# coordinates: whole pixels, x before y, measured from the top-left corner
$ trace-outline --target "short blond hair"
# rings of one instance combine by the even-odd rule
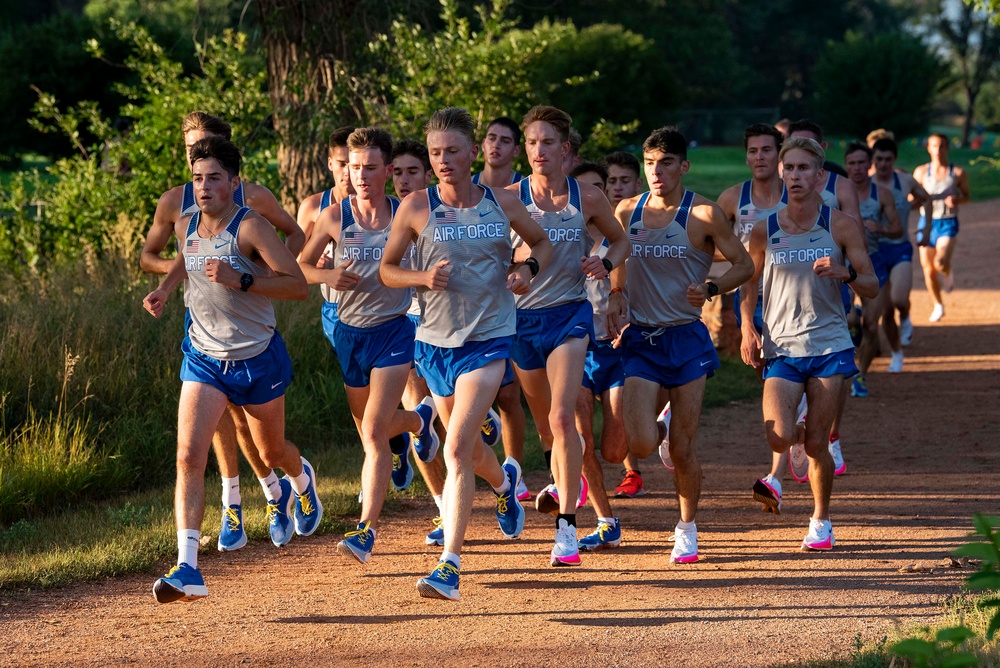
[[[459,107],[448,107],[435,111],[425,126],[425,135],[434,132],[447,132],[452,131],[457,132],[465,136],[474,147],[477,143],[475,133],[475,123],[472,117],[466,109]]]
[[[229,123],[222,119],[202,111],[195,111],[190,113],[183,119],[181,129],[183,135],[190,131],[203,131],[228,140],[232,140],[232,129]]]
[[[561,142],[569,142],[572,123],[572,117],[567,113],[555,107],[544,105],[536,105],[524,116],[521,126],[522,132],[531,124],[538,121],[546,122],[553,126],[559,134]]]
[[[812,155],[817,169],[822,169],[825,162],[825,151],[819,143],[811,138],[797,136],[786,139],[783,143],[779,155],[779,160],[783,162],[784,156],[790,151],[796,149],[802,150]]]
[[[872,131],[866,136],[866,143],[869,148],[873,148],[876,142],[882,139],[896,140],[893,132],[884,128],[879,128]]]

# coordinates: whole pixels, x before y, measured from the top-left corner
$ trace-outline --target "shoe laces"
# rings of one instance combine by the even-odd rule
[[[441,561],[430,575],[435,576],[442,580],[446,579],[452,574],[457,577],[459,574],[459,570],[449,562],[445,561]]]
[[[224,519],[227,523],[230,531],[237,531],[240,527],[240,519],[238,514],[235,509],[231,507],[228,507],[223,510]]]
[[[315,510],[310,496],[308,492],[301,494],[297,494],[297,497],[302,515],[311,515]]]
[[[402,460],[401,455],[393,453],[392,456],[392,469],[394,472],[402,469]]]
[[[359,526],[358,529],[346,533],[345,538],[358,537],[360,544],[365,544],[370,540],[371,536],[370,522],[366,522]]]
[[[692,530],[684,531],[675,528],[674,541],[675,549],[684,554],[686,554],[694,551],[697,538],[697,530]]]
[[[267,512],[268,520],[270,525],[275,526],[278,524],[278,519],[280,514],[279,504],[276,502],[269,502],[267,505]]]
[[[495,429],[495,425],[492,419],[488,415],[482,424],[481,429],[483,435],[489,437],[494,433]]]
[[[604,541],[607,534],[613,530],[613,526],[607,523],[601,522],[598,527],[598,535],[600,540]]]
[[[169,578],[176,574],[180,569],[180,565],[175,565],[166,573],[165,578]]]
[[[508,511],[508,506],[510,499],[510,494],[511,490],[497,495],[497,512],[500,514],[506,514]]]
[[[435,529],[440,529],[443,525],[443,518],[439,516],[438,517],[434,517],[432,520],[432,524],[434,525]]]

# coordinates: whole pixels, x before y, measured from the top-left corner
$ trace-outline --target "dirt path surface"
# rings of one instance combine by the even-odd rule
[[[503,541],[490,509],[491,494],[480,490],[463,561],[461,603],[420,599],[413,585],[433,567],[439,552],[422,544],[433,502],[411,502],[402,513],[384,519],[373,560],[364,567],[335,555],[337,535],[295,540],[281,552],[259,543],[234,554],[204,554],[200,563],[212,596],[193,604],[156,605],[150,594],[151,576],[134,576],[3,599],[0,614],[3,666],[133,663],[145,665],[334,664],[442,666],[593,665],[758,666],[848,653],[856,636],[875,640],[896,626],[930,622],[943,612],[942,600],[958,591],[967,572],[938,565],[969,531],[972,512],[999,509],[1000,282],[996,265],[1000,235],[1000,203],[988,202],[964,207],[956,258],[958,290],[946,298],[948,313],[939,324],[929,325],[930,301],[914,264],[913,319],[916,329],[903,375],[886,374],[887,358],[878,359],[869,377],[870,399],[851,399],[842,438],[849,473],[835,481],[832,513],[838,544],[831,554],[799,552],[812,506],[808,487],[787,479],[782,515],[763,514],[749,495],[753,480],[766,472],[768,460],[759,402],[742,402],[705,414],[698,443],[705,476],[699,524],[702,562],[684,567],[670,567],[667,537],[678,517],[672,479],[655,458],[645,462],[646,497],[613,501],[626,533],[620,549],[585,556],[581,568],[553,569],[548,566],[553,520],[530,509],[522,540]],[[581,536],[595,524],[591,508],[580,512]],[[605,467],[608,488],[618,483],[619,469]],[[527,476],[532,491],[544,484],[542,472]]]

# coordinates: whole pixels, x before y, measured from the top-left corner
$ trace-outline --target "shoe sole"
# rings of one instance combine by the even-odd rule
[[[764,505],[766,511],[780,514],[780,499],[776,499],[773,495],[774,494],[770,488],[759,479],[754,483],[753,490],[753,498]]]
[[[535,507],[538,512],[545,514],[557,515],[559,511],[559,503],[551,495],[547,493],[536,498]]]
[[[313,535],[319,527],[321,521],[323,516],[323,506],[316,489],[316,470],[309,462],[302,458],[303,463],[311,472],[310,478],[316,509],[316,517],[315,524],[311,530],[307,532],[300,531],[298,521],[294,522],[296,535],[305,537]]]
[[[617,498],[635,498],[646,494],[646,489],[641,489],[633,494],[629,494],[624,492],[620,492],[616,491],[614,495],[616,499]]]
[[[578,553],[577,554],[569,557],[561,557],[554,555],[550,555],[550,563],[552,567],[566,567],[577,566],[581,564],[581,560]]]
[[[530,500],[532,495],[531,495],[530,491],[522,493],[516,496],[517,500],[521,502],[525,501]]]
[[[834,471],[834,475],[839,477],[845,475],[846,473],[847,468],[845,463],[841,468],[839,468]]]
[[[431,436],[431,445],[428,453],[426,453],[426,458],[421,456],[416,447],[413,448],[415,454],[420,461],[427,463],[433,461],[440,447],[440,438],[438,435],[434,426],[434,422],[437,417],[437,410],[432,406],[432,410],[430,422],[430,427],[429,431]]]
[[[224,546],[221,542],[221,536],[217,546],[218,552],[230,552],[238,550],[247,545],[248,540],[245,532],[243,532],[240,540],[235,544],[231,546]]]
[[[347,541],[342,541],[338,543],[337,548],[338,553],[344,556],[353,558],[363,564],[367,563],[370,558],[370,553],[357,553]]]
[[[621,543],[621,539],[620,539],[605,542],[591,546],[586,545],[582,543],[578,543],[578,549],[582,552],[593,552],[605,549],[619,547]]]
[[[443,600],[456,601],[460,600],[460,592],[456,589],[451,592],[447,592],[440,589],[425,579],[420,579],[415,586],[420,596],[426,598],[439,599]]]
[[[289,533],[287,539],[283,542],[275,540],[274,534],[270,532],[270,524],[269,527],[269,533],[272,544],[276,547],[282,547],[288,544],[296,534],[293,509],[294,509],[294,490],[292,490],[289,495],[284,511],[284,515],[288,518],[289,525],[293,528]]]
[[[436,539],[425,538],[425,544],[429,546],[435,546],[444,547],[444,541]]]
[[[206,585],[185,585],[183,589],[179,589],[173,585],[161,579],[155,582],[153,586],[153,594],[154,598],[158,603],[185,602],[194,601],[208,596]]]
[[[696,553],[695,555],[684,556],[675,558],[671,556],[670,563],[673,564],[688,564],[695,563],[699,561],[699,557]]]
[[[837,542],[832,537],[829,544],[817,544],[809,545],[803,542],[800,549],[804,552],[825,551],[831,551]]]
[[[809,481],[808,472],[808,456],[806,459],[806,463],[805,472],[800,477],[794,467],[791,453],[789,450],[788,463],[788,467],[790,475],[794,480],[800,483],[804,483]]]

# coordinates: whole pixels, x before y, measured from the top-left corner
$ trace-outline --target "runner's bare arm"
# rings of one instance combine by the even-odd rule
[[[154,214],[152,224],[144,243],[140,258],[140,266],[146,273],[165,274],[172,268],[173,260],[162,258],[161,254],[166,247],[174,230],[174,226],[180,214],[182,187],[176,187],[164,193],[159,199]]]
[[[843,249],[844,255],[858,276],[848,284],[854,292],[862,297],[875,298],[879,292],[878,279],[875,274],[868,251],[868,245],[864,235],[858,231],[850,218],[841,212],[832,211],[830,229],[834,242]],[[818,276],[833,278],[843,281],[850,279],[850,271],[845,264],[832,263],[830,256],[815,260],[814,271]]]
[[[290,250],[283,244],[269,221],[252,213],[241,222],[237,242],[241,253],[249,257],[257,254],[274,274],[273,276],[255,276],[253,283],[248,291],[276,299],[303,300],[308,296],[308,287],[300,269]],[[241,273],[224,260],[207,260],[205,272],[209,280],[237,290],[241,289]]]
[[[724,274],[714,281],[721,294],[737,289],[753,272],[753,263],[742,244],[733,232],[731,225],[718,205],[707,202],[691,209],[692,228],[701,231],[695,232],[695,238],[711,239],[713,245],[732,265]],[[707,282],[688,286],[688,301],[694,306],[700,307],[710,297]]]
[[[285,236],[285,245],[294,257],[302,250],[305,240],[305,234],[292,217],[280,205],[271,191],[267,188],[258,184],[252,184],[246,183],[245,187],[247,191],[247,205],[255,212],[266,220],[276,229],[282,232]]]
[[[511,190],[495,190],[495,195],[509,220],[511,229],[520,236],[530,250],[530,257],[535,260],[540,268],[545,266],[551,261],[553,250],[551,243],[545,231],[530,215],[524,205],[517,196]],[[527,265],[522,263],[513,265],[508,282],[508,288],[516,294],[523,294],[528,291],[533,277]]]
[[[739,196],[742,186],[739,183],[726,189],[719,197],[716,204],[722,209],[723,213],[729,221],[732,228],[735,231],[736,218],[738,210]],[[717,246],[713,258],[713,262],[724,262],[725,258]]]
[[[740,288],[740,305],[742,320],[741,332],[742,336],[741,349],[741,356],[745,364],[757,368],[762,364],[761,355],[762,341],[754,325],[754,313],[759,296],[759,281],[763,269],[767,239],[766,227],[768,222],[764,219],[756,222],[751,231],[750,246],[748,254],[753,264],[753,271],[751,276]]]
[[[430,211],[427,194],[423,192],[418,196],[408,196],[401,202],[393,219],[392,228],[385,245],[379,269],[379,280],[384,285],[392,288],[425,287],[441,291],[447,287],[449,269],[446,261],[440,262],[430,270],[422,271],[401,268],[400,264],[409,247],[426,225]]]
[[[609,247],[605,257],[614,267],[622,266],[630,254],[630,245],[622,227],[617,220],[605,194],[597,188],[588,184],[580,183],[580,187],[583,209],[586,213],[588,224],[593,224],[599,233],[609,241]],[[604,279],[608,274],[599,256],[592,254],[583,259],[582,268],[585,274],[596,279]]]
[[[360,276],[348,270],[353,263],[350,259],[335,268],[318,268],[317,264],[328,243],[333,242],[336,248],[339,241],[341,218],[340,208],[331,206],[322,212],[316,220],[310,237],[298,260],[300,268],[309,284],[325,284],[336,290],[350,290],[357,286]]]
[[[888,188],[878,186],[880,206],[888,224],[883,233],[886,238],[898,238],[902,236],[904,232],[902,223],[897,211],[892,193]]]

